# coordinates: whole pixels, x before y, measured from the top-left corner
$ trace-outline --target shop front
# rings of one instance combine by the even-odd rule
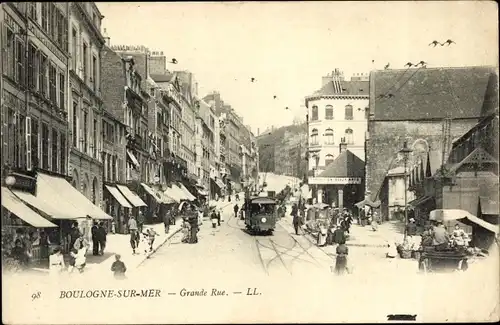
[[[124,233],[128,233],[127,225],[129,217],[133,216],[137,218],[140,210],[144,207],[147,207],[147,205],[134,191],[130,190],[127,186],[123,185],[118,185],[117,183],[116,187],[119,191],[122,196],[130,203],[131,207],[130,212],[127,217],[123,221],[124,223],[120,225],[121,229],[127,229]]]
[[[126,233],[126,220],[128,220],[130,214],[133,207],[121,193],[115,185],[109,184],[110,185],[105,185],[104,198],[106,213],[113,217],[114,227],[112,224],[111,230],[117,233],[122,234]]]

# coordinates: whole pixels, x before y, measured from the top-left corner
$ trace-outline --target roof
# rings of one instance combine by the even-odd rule
[[[347,96],[358,95],[364,95],[369,96],[369,81],[345,81],[340,81],[342,89],[339,89],[335,86],[333,81],[330,81],[323,86],[322,88],[315,92],[310,97],[321,96],[328,96],[343,95]]]
[[[454,118],[476,118],[480,116],[490,77],[496,70],[491,67],[464,67],[462,68],[428,68],[373,71],[370,76],[370,111],[372,120],[410,120],[443,118],[450,115]],[[393,94],[389,98],[387,94]]]
[[[437,171],[441,168],[442,162],[442,152],[441,152],[437,150],[430,150],[425,158],[425,173],[426,177],[429,177],[434,176]]]
[[[150,77],[156,82],[170,82],[172,79],[173,75],[172,73],[169,73],[165,74],[151,74]]]
[[[273,199],[266,197],[255,197],[250,199],[250,204],[276,204],[276,201]]]
[[[146,79],[147,84],[152,87],[156,87],[155,88],[159,87],[157,83],[150,77],[152,76],[148,76]]]
[[[397,175],[401,175],[405,173],[405,168],[403,167],[398,167],[394,168],[388,171],[387,174],[388,176]]]
[[[318,177],[364,177],[364,171],[365,163],[348,149],[342,153],[331,163],[327,166],[325,170]]]

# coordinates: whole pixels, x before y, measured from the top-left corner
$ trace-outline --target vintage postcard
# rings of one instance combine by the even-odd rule
[[[135,324],[437,322],[493,322],[499,320],[499,172],[498,5],[491,1],[453,1],[345,2],[341,1],[243,2],[6,2],[0,3],[2,318],[4,324]]]

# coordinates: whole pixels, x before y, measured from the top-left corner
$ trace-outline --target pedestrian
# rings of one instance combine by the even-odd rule
[[[202,207],[199,207],[197,211],[198,222],[198,226],[201,226],[203,224],[204,212]]]
[[[99,255],[99,230],[97,221],[94,221],[91,230],[91,234],[93,255],[95,256]]]
[[[237,218],[238,211],[239,209],[238,204],[235,204],[233,209],[235,214],[235,218]]]
[[[198,240],[197,233],[199,230],[198,223],[198,219],[196,214],[192,209],[191,205],[187,205],[186,208],[186,214],[189,220],[190,224],[190,239],[189,244],[194,244],[198,243]]]
[[[118,254],[116,254],[115,257],[115,261],[112,263],[111,270],[112,271],[115,278],[116,279],[124,279],[126,278],[125,274],[126,270],[127,270],[125,265],[124,262],[121,261],[121,256]]]
[[[113,220],[111,224],[111,230],[112,234],[115,234],[116,232],[116,222]]]
[[[83,273],[86,265],[86,257],[87,247],[84,246],[78,251],[74,257],[75,257],[75,268],[81,273]]]
[[[348,248],[344,241],[342,242],[337,246],[336,251],[336,256],[335,273],[338,275],[342,275],[346,273],[347,271],[347,264]]]
[[[80,236],[80,231],[78,227],[78,223],[75,221],[74,220],[71,224],[70,235],[70,243],[69,247],[73,247],[73,246],[75,242]]]
[[[327,230],[328,232],[327,226],[323,223],[325,222],[320,221],[319,224],[319,229],[317,245],[319,247],[323,247],[326,245],[327,237]]]
[[[163,220],[165,232],[165,234],[168,234],[169,232],[171,221],[171,214],[170,210],[168,210],[164,213],[163,218]]]
[[[214,209],[211,214],[211,216],[212,228],[216,228],[217,224],[218,223],[220,227],[220,220],[217,215],[217,214]]]
[[[218,224],[220,227],[221,222],[225,221],[224,220],[222,216],[223,216],[222,212],[222,208],[218,208],[220,209],[217,209]]]
[[[88,243],[85,238],[83,233],[78,234],[80,235],[75,241],[72,248],[76,250],[77,251],[81,249],[82,247],[86,247]]]
[[[189,243],[190,239],[191,226],[189,222],[187,217],[184,216],[183,219],[182,229],[183,237],[181,241],[181,242],[185,243]]]
[[[138,214],[137,221],[137,229],[139,233],[142,233],[143,229],[144,221],[145,223],[145,218],[141,210],[140,209]]]
[[[291,214],[293,218],[293,224],[296,236],[297,235],[299,235],[299,229],[301,225],[300,220],[300,218],[298,214],[297,207],[294,203]]]
[[[49,257],[49,270],[51,275],[57,275],[63,272],[63,271],[65,267],[64,260],[63,256],[59,247],[56,247],[53,251],[53,252]]]
[[[101,221],[99,224],[98,228],[99,240],[100,251],[99,252],[100,255],[103,255],[105,247],[106,247],[107,233],[106,228],[105,230],[104,222]]]
[[[131,216],[128,222],[128,227],[130,235],[130,243],[133,250],[133,252],[134,256],[136,253],[136,248],[138,248],[138,237],[139,235],[137,223],[134,217],[132,216]]]
[[[346,236],[342,227],[338,227],[334,230],[333,235],[333,243],[338,244],[347,242],[346,241]]]
[[[158,234],[156,232],[153,228],[147,228],[145,233],[144,234],[145,238],[147,239],[147,243],[149,247],[149,248],[150,253],[153,249],[153,245],[155,240],[155,238]],[[144,250],[146,254],[147,252],[146,246]]]

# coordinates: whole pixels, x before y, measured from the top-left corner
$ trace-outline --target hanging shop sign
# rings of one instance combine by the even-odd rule
[[[363,178],[359,177],[310,177],[308,180],[309,185],[310,184],[327,185],[338,185],[357,184],[361,184]]]

